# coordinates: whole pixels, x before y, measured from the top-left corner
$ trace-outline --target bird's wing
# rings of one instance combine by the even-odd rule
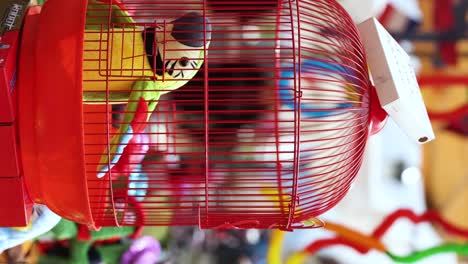
[[[125,149],[135,133],[142,133],[146,127],[147,122],[151,114],[156,107],[161,94],[159,85],[157,82],[144,80],[135,82],[127,105],[124,114],[123,120],[117,133],[113,135],[108,147],[104,150],[99,163],[97,177],[100,178],[104,177],[119,161]]]

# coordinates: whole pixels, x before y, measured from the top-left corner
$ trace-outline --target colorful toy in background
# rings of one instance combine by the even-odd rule
[[[6,250],[17,246],[30,240],[32,240],[41,235],[47,232],[55,226],[60,221],[61,217],[56,214],[46,207],[42,205],[37,204],[33,206],[33,211],[29,225],[25,227],[0,228],[0,253]]]
[[[371,235],[366,235],[349,228],[342,225],[331,223],[325,223],[324,228],[335,233],[335,237],[327,239],[323,239],[317,240],[308,245],[301,251],[293,254],[287,258],[286,264],[300,264],[305,263],[306,259],[320,250],[324,248],[336,245],[343,245],[352,248],[358,252],[365,254],[370,250],[377,250],[387,255],[394,261],[400,263],[412,263],[431,256],[437,254],[448,252],[453,252],[464,256],[468,256],[468,243],[447,243],[438,246],[415,252],[406,256],[399,256],[389,252],[381,240],[387,231],[395,222],[401,218],[405,218],[416,224],[425,222],[429,222],[438,225],[447,233],[464,239],[468,239],[468,230],[462,229],[451,224],[446,221],[435,211],[428,211],[419,215],[408,209],[399,209],[386,217],[377,228],[373,231]],[[268,255],[268,264],[281,264],[282,257],[281,252],[282,242],[284,238],[284,232],[275,229],[272,234]]]
[[[38,257],[36,253],[37,251],[35,247],[35,243],[32,241],[29,241],[17,246],[4,251],[4,252],[0,254],[0,263],[37,263],[38,261]]]
[[[131,124],[141,104],[146,104],[146,118],[140,123],[145,124],[156,107],[161,95],[181,87],[194,77],[202,65],[206,50],[209,46],[211,38],[211,24],[199,13],[193,12],[185,14],[170,23],[162,23],[153,28],[135,29],[136,23],[126,10],[122,9],[123,5],[112,5],[115,16],[122,27],[117,26],[109,32],[99,28],[99,14],[104,12],[91,8],[87,11],[88,22],[85,32],[85,51],[100,51],[100,40],[113,39],[108,45],[112,47],[113,52],[110,61],[107,65],[100,62],[100,52],[85,52],[83,70],[83,98],[85,103],[97,104],[118,104],[127,103],[123,119],[118,132],[112,136],[110,149],[106,148],[98,166],[98,178],[102,178],[120,160],[120,155],[127,146],[136,132]],[[139,74],[135,74],[135,68],[142,69]],[[135,30],[141,30],[141,34],[135,34]],[[107,74],[102,74],[104,70]]]
[[[73,264],[102,263],[118,263],[127,250],[135,251],[134,246],[132,248],[132,243],[137,243],[138,247],[142,246],[141,250],[147,248],[156,259],[159,255],[161,249],[153,245],[158,243],[152,240],[153,244],[148,247],[146,243],[142,243],[137,238],[141,233],[142,227],[104,227],[97,231],[90,231],[84,226],[62,219],[58,225],[54,227],[51,231],[39,239],[39,247],[42,253],[39,263],[50,264],[58,263],[62,264],[67,263]],[[120,263],[127,263],[136,257],[127,254],[125,258]]]
[[[161,246],[159,242],[153,238],[149,236],[143,236],[143,237],[136,239],[125,252],[120,260],[120,264],[139,264],[156,263],[160,260],[161,250]]]
[[[413,33],[420,24],[422,20],[423,15],[417,0],[401,1],[403,0],[390,0],[385,6],[378,16],[379,22],[390,32],[401,34],[409,34]]]
[[[459,64],[457,45],[457,41],[459,41],[467,38],[466,34],[467,30],[466,14],[468,11],[468,5],[467,1],[435,1],[434,13],[433,20],[436,33],[428,38],[426,35],[426,39],[432,40],[437,42],[438,51],[442,65],[453,66]]]
[[[295,65],[283,66],[292,70],[287,71],[285,70],[281,71],[281,78],[279,82],[279,94],[282,105],[288,109],[295,109],[297,104],[295,101],[297,95],[295,95],[300,81],[303,93],[315,93],[315,96],[305,95],[305,97],[313,97],[322,98],[323,101],[316,100],[314,101],[302,101],[300,108],[304,118],[311,118],[335,115],[339,114],[339,109],[344,109],[353,105],[346,101],[350,101],[351,97],[356,97],[356,92],[352,91],[356,89],[349,84],[356,82],[355,87],[359,85],[357,79],[349,67],[338,64],[334,64],[317,60],[303,60],[301,65]],[[342,92],[340,89],[342,85],[348,93],[349,98],[338,98]],[[295,76],[301,72],[301,80],[294,84]],[[323,80],[336,80],[336,83],[326,82]]]
[[[143,166],[139,165],[134,172],[131,172],[129,178],[128,189],[129,187],[128,194],[129,196],[133,196],[137,202],[142,202],[145,198],[148,192],[149,183],[149,179],[147,175],[142,171],[142,167]]]
[[[253,264],[265,264],[267,250],[270,233],[268,230],[253,229],[239,230],[200,230],[196,227],[178,227],[176,228],[171,228],[169,238],[167,242],[169,263],[179,263],[228,264],[250,263]]]
[[[468,136],[468,104],[465,104],[451,111],[443,112],[429,112],[429,116],[431,119],[431,121],[440,121],[446,123],[445,128],[449,130],[462,136]]]
[[[431,121],[444,123],[444,128],[461,136],[468,136],[468,103],[466,103],[468,96],[468,77],[461,74],[456,75],[443,73],[429,73],[431,74],[419,75],[419,84],[425,89],[431,92],[433,91],[450,89],[457,86],[464,87],[463,93],[465,93],[465,102],[460,104],[458,103],[453,103],[457,106],[448,107],[445,111],[428,109],[428,113]]]
[[[238,130],[238,139],[239,143],[235,148],[235,152],[244,154],[235,156],[235,160],[245,162],[260,161],[264,162],[263,167],[274,167],[279,161],[283,170],[288,172],[282,174],[281,178],[287,178],[292,177],[292,165],[295,155],[291,150],[295,148],[294,141],[296,135],[293,131],[300,128],[301,131],[314,131],[314,133],[301,133],[302,142],[301,147],[303,153],[300,157],[307,160],[312,157],[315,149],[325,148],[326,142],[317,141],[317,138],[337,137],[341,136],[342,127],[335,121],[350,118],[355,113],[361,111],[362,89],[363,85],[351,67],[345,65],[324,60],[319,57],[315,59],[302,59],[300,65],[282,64],[278,82],[278,95],[280,104],[278,113],[267,113],[259,117],[258,122],[246,124]],[[299,177],[305,177],[313,174],[311,167],[319,167],[319,163],[326,160],[315,155],[314,163],[305,162],[300,166],[302,171]],[[292,132],[278,135],[270,132],[277,130]],[[300,117],[294,113],[300,107]],[[335,145],[332,152],[340,149]],[[296,92],[301,88],[301,96]],[[263,176],[268,173],[259,173]]]
[[[432,57],[435,67],[453,66],[457,65],[461,54],[457,49],[457,42],[466,39],[466,13],[468,9],[468,5],[466,1],[434,1],[433,13],[432,16],[434,29],[430,31],[421,31],[418,27],[422,20],[423,15],[418,2],[414,0],[410,1],[392,0],[387,6],[378,19],[392,34],[398,40],[408,40],[414,42],[435,42],[436,51],[428,53],[419,51],[416,55],[419,57]]]

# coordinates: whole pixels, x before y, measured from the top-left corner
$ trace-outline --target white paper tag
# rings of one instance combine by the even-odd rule
[[[381,106],[388,114],[409,137],[416,142],[421,144],[429,142],[435,138],[434,134],[419,87],[414,70],[411,65],[409,56],[381,24],[375,18],[371,18],[357,25],[366,51],[367,59],[371,73]]]

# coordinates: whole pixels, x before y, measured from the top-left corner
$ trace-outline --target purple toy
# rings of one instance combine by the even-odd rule
[[[161,251],[161,247],[159,242],[155,239],[149,236],[144,236],[134,241],[128,250],[124,254],[121,259],[120,264],[141,264],[156,263],[160,259]]]

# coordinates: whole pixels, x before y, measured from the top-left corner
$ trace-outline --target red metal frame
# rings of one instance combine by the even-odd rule
[[[17,121],[16,110],[17,85],[16,81],[17,75],[17,58],[20,36],[20,30],[6,31],[5,34],[0,36],[0,147],[0,226],[27,226],[32,209],[32,205],[24,185],[20,159],[19,155],[16,119]]]

